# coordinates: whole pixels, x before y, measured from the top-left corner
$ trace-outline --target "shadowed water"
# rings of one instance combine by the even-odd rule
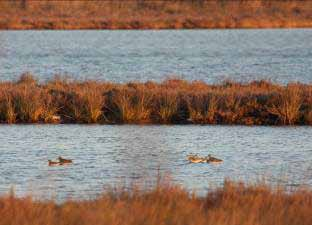
[[[189,80],[199,79],[208,82],[217,82],[227,79],[242,81],[258,79],[270,79],[275,82],[286,83],[293,81],[308,83],[312,82],[312,29],[271,29],[259,30],[255,29],[241,30],[162,30],[158,31],[150,30],[141,31],[129,30],[112,31],[108,30],[96,31],[0,31],[0,80],[7,80],[17,79],[21,73],[28,71],[33,73],[42,80],[47,80],[57,74],[68,74],[72,77],[79,79],[93,79],[123,82],[137,80],[143,81],[150,80],[160,81],[171,75],[177,75],[181,78]]]
[[[195,190],[200,193],[205,193],[207,189],[221,184],[225,178],[247,181],[256,181],[264,177],[272,184],[284,184],[290,186],[297,186],[301,184],[312,184],[312,127],[259,127],[225,126],[138,126],[126,125],[122,126],[98,125],[91,126],[77,125],[4,125],[0,127],[0,195],[8,192],[12,186],[19,197],[30,194],[43,198],[55,198],[61,200],[67,198],[86,198],[93,197],[102,191],[106,186],[124,185],[128,186],[132,183],[142,182],[146,185],[152,185],[157,179],[157,174],[168,174],[174,183],[181,184],[189,190]],[[225,160],[221,165],[199,164],[189,164],[185,156],[190,153],[197,153],[201,155],[211,154]],[[56,158],[60,156],[74,159],[74,164],[60,167],[49,167],[47,160]]]

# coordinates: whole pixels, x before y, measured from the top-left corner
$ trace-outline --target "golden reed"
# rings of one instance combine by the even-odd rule
[[[0,225],[33,225],[37,224],[56,225],[136,225],[140,224],[155,225],[249,225],[311,225],[312,217],[312,193],[310,189],[299,189],[293,192],[287,192],[282,189],[273,189],[263,184],[247,185],[240,183],[234,183],[226,181],[223,188],[210,191],[205,197],[200,197],[195,194],[191,194],[178,186],[160,185],[149,191],[136,190],[128,191],[111,191],[105,192],[94,200],[69,200],[58,204],[53,201],[35,201],[31,197],[17,198],[13,194],[0,197]]]
[[[228,81],[218,84],[211,85],[200,81],[188,81],[177,79],[169,79],[159,83],[150,81],[145,83],[131,82],[122,84],[96,81],[76,81],[58,77],[41,84],[30,74],[23,74],[18,81],[10,82],[0,82],[0,123],[88,123],[111,124],[120,123],[137,124],[229,124],[252,125],[312,125],[312,84],[292,83],[282,85],[271,83],[267,81],[254,81],[247,83],[240,83]]]

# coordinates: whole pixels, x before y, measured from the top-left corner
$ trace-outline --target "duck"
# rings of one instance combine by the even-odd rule
[[[188,155],[187,158],[189,162],[194,163],[201,163],[205,162],[206,159],[202,157],[200,157],[197,155]]]
[[[206,162],[209,163],[221,163],[224,161],[220,159],[214,157],[209,154],[206,158]]]
[[[201,163],[205,162],[205,159],[199,158],[193,158],[188,160],[192,163]]]
[[[58,158],[60,164],[66,164],[74,162],[72,161],[74,160],[62,158],[60,155]]]
[[[53,166],[60,165],[60,163],[55,161],[49,160],[48,159],[48,164],[49,166]]]

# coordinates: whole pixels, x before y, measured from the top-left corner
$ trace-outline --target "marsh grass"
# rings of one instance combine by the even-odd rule
[[[23,75],[20,80],[0,83],[0,122],[5,123],[52,123],[56,122],[69,123],[121,123],[144,124],[148,123],[161,124],[230,124],[253,125],[312,125],[312,88],[311,84],[290,83],[286,85],[275,84],[267,81],[253,81],[248,83],[226,82],[212,85],[199,81],[190,82],[185,80],[173,79],[166,80],[160,83],[154,82],[132,82],[123,84],[95,81],[79,81],[57,78],[40,84],[35,78],[28,74],[27,76]],[[55,121],[54,117],[60,117],[61,121]]]
[[[300,86],[296,85],[289,85],[283,90],[275,96],[276,100],[272,104],[272,106],[268,108],[268,111],[273,114],[277,116],[279,121],[283,124],[288,125],[292,125],[296,123],[299,118],[300,108],[302,103],[301,102],[302,100]]]
[[[212,93],[199,93],[192,95],[188,96],[187,100],[187,104],[189,113],[189,118],[191,122],[203,124],[209,123],[207,124],[212,124],[216,123],[216,119],[215,116],[216,116],[218,100],[216,96]]]
[[[35,201],[30,197],[18,198],[12,193],[7,196],[0,197],[0,225],[24,225],[45,224],[54,225],[89,224],[98,225],[102,224],[113,225],[117,224],[130,225],[144,224],[155,225],[163,224],[172,225],[184,224],[205,225],[280,225],[310,225],[312,220],[312,193],[310,189],[299,189],[292,192],[287,192],[282,188],[273,188],[261,183],[250,185],[225,181],[224,187],[209,191],[205,197],[200,197],[193,193],[189,193],[179,186],[161,184],[151,190],[145,191],[135,188],[131,190],[115,189],[105,192],[94,200],[70,200],[57,204],[53,201]]]
[[[156,102],[156,108],[155,106],[156,112],[156,118],[157,116],[159,122],[161,123],[168,124],[173,123],[173,119],[176,114],[177,114],[178,108],[178,99],[177,92],[173,90],[162,89],[157,93]]]
[[[312,4],[310,0],[296,1],[266,0],[255,0],[251,1],[239,0],[232,1],[220,0],[197,0],[169,1],[165,0],[151,1],[138,0],[126,1],[107,0],[103,1],[97,0],[92,1],[64,0],[42,0],[38,1],[18,0],[14,1],[6,0],[0,1],[0,29],[166,29],[195,28],[255,28],[272,27],[276,28],[287,27],[311,27],[312,23],[311,10]]]
[[[124,123],[143,123],[148,122],[150,118],[151,108],[151,102],[152,98],[151,93],[148,92],[144,86],[140,85],[131,87],[132,84],[128,84],[127,86],[116,89],[111,90],[107,95],[108,99],[108,104],[107,106],[112,114],[111,116],[106,116],[115,122]]]

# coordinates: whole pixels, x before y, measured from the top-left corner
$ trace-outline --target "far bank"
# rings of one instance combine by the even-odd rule
[[[239,0],[235,1],[213,0],[207,1],[202,0],[168,1],[144,1],[140,0],[126,1],[114,1],[110,0],[106,1],[49,1],[45,0],[39,1],[29,1],[25,0],[13,1],[4,0],[0,2],[0,29],[112,29],[172,29],[241,28],[307,28],[312,27],[312,2],[308,0],[298,1],[261,0],[247,1]]]

